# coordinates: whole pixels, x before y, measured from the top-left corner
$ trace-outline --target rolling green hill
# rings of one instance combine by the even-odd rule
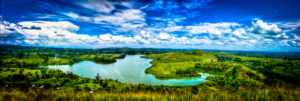
[[[169,53],[159,54],[151,54],[143,57],[152,59],[154,60],[150,63],[154,64],[149,68],[147,68],[145,72],[148,73],[154,74],[157,78],[162,78],[160,79],[167,78],[180,78],[195,77],[199,77],[198,73],[195,71],[194,70],[195,64],[199,62],[206,62],[217,61],[217,57],[211,53],[210,52],[206,52],[199,50],[193,50],[195,51],[186,52],[182,53],[182,52]]]

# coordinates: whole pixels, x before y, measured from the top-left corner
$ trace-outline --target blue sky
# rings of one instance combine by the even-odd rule
[[[300,51],[300,1],[296,0],[1,0],[1,7],[0,40],[1,44],[38,46],[61,47],[84,48],[128,47],[137,48],[186,48],[209,49],[236,50],[276,51]]]

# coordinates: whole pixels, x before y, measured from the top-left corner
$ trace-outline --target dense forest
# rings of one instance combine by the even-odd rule
[[[0,46],[1,56],[0,61],[0,100],[93,100],[184,100],[275,100],[284,100],[293,101],[300,100],[300,66],[299,53],[292,52],[292,53],[257,52],[215,51],[188,50],[178,49],[146,49],[118,48],[92,49],[49,48],[43,47],[9,46]],[[87,78],[81,77],[71,72],[65,73],[59,70],[54,69],[38,68],[39,66],[52,65],[73,64],[85,60],[93,61],[97,63],[104,64],[116,62],[116,59],[125,57],[129,54],[144,54],[143,58],[150,58],[152,66],[146,69],[145,73],[149,73],[160,79],[168,79],[195,78],[201,76],[197,73],[208,73],[214,75],[207,78],[207,82],[200,83],[195,85],[187,86],[167,86],[161,85],[157,86],[141,84],[129,84],[121,83],[116,80],[106,79],[98,75],[93,78]]]

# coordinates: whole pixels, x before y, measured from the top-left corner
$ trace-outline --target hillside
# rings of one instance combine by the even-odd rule
[[[196,50],[195,51],[185,52],[168,53],[160,54],[151,54],[143,57],[154,59],[151,63],[154,64],[149,68],[147,68],[145,72],[155,75],[155,77],[162,79],[179,78],[191,78],[200,77],[199,73],[208,73],[212,75],[206,78],[207,82],[201,83],[197,85],[206,86],[212,89],[235,90],[242,89],[259,88],[267,86],[276,84],[283,85],[290,85],[287,87],[296,87],[299,83],[299,68],[300,64],[299,60],[286,60],[275,58],[263,58],[253,57],[239,56],[228,53],[221,52],[219,53],[213,53]],[[207,61],[212,60],[214,61]]]
[[[206,62],[217,61],[217,57],[211,53],[210,52],[206,52],[199,50],[193,50],[195,51],[186,52],[182,53],[182,52],[169,53],[159,54],[151,54],[143,57],[153,59],[151,67],[146,69],[145,73],[150,73],[154,75],[158,78],[182,78],[193,77],[197,77],[202,76],[192,69],[194,68],[196,63],[201,62]]]

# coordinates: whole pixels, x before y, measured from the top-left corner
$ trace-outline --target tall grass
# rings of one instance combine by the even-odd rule
[[[226,100],[235,101],[246,101],[250,100],[271,101],[296,101],[300,100],[300,88],[289,89],[287,88],[274,87],[274,88],[257,89],[247,90],[241,90],[233,92],[223,91],[219,91],[207,90],[199,89],[199,92],[195,94],[190,93],[182,94],[176,94],[162,93],[142,91],[138,92],[110,92],[102,91],[90,93],[89,91],[78,91],[70,90],[40,89],[29,89],[28,91],[24,91],[16,89],[6,89],[4,88],[0,89],[0,101],[13,101],[15,100],[20,101],[24,100],[29,101],[37,100],[36,101],[56,100],[65,101],[63,100],[72,101],[82,101],[80,100],[89,101],[97,101],[101,100],[110,101],[114,101],[127,100],[132,101],[139,100],[150,101],[154,100],[163,101],[171,100],[176,101],[216,101],[228,101]]]

